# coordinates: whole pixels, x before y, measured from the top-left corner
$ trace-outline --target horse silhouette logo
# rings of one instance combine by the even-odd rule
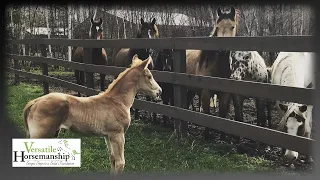
[[[75,155],[81,154],[79,153],[75,150],[71,149],[69,146],[69,144],[67,140],[60,140],[62,141],[57,142],[63,146],[61,146],[56,149],[60,152],[63,152],[67,154],[74,160],[75,160]]]

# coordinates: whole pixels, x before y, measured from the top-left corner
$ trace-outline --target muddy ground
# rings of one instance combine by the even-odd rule
[[[280,168],[287,168],[286,163],[282,160],[281,155],[281,148],[271,146],[269,150],[261,146],[263,148],[257,148],[257,142],[248,139],[242,138],[240,145],[230,145],[230,151],[236,151],[239,153],[245,153],[249,156],[257,156],[266,158],[275,162],[279,165]],[[245,122],[249,123],[256,124],[256,111],[255,104],[253,99],[248,99],[244,101],[244,109],[243,114]],[[295,161],[295,168],[292,173],[299,172],[299,174],[311,173],[313,169],[313,164],[309,164],[304,162],[305,156],[301,156],[302,161]],[[202,134],[204,128],[194,124],[189,123],[188,134],[198,136]],[[50,84],[50,92],[62,92],[74,95],[77,95],[77,92],[60,87]],[[279,116],[274,106],[272,112],[272,128],[276,130],[279,120]],[[219,134],[212,129],[211,134],[212,140],[208,143],[226,143],[219,140]],[[76,83],[75,77],[71,76],[62,76],[56,75],[55,78],[57,78]],[[27,78],[21,77],[21,82],[32,82],[38,84],[42,84],[39,81]],[[95,89],[100,90],[99,75],[95,74]],[[232,103],[230,105],[230,111],[227,118],[234,119],[234,109]],[[140,119],[144,119],[147,121],[148,112],[140,110]],[[218,108],[211,108],[211,113],[214,115],[218,115]],[[106,76],[106,83],[113,80],[113,76]],[[313,122],[312,134],[312,138],[314,138],[315,130],[315,125]],[[227,136],[227,141],[229,142],[233,139],[231,136]],[[145,98],[139,94],[137,98],[146,100]],[[162,115],[157,114],[158,119],[162,120]],[[172,128],[171,126],[166,128]],[[195,105],[198,110],[196,103]],[[172,121],[170,123],[172,126]]]

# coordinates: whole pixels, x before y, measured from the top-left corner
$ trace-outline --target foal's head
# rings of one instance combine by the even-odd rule
[[[162,89],[154,79],[153,76],[148,68],[149,63],[151,63],[152,59],[150,55],[146,60],[143,60],[143,61],[139,59],[137,54],[133,56],[132,62],[132,66],[135,66],[136,71],[137,69],[134,79],[134,83],[136,83],[138,90],[139,91],[145,94],[154,98],[156,98],[160,96],[162,92]]]
[[[90,29],[89,34],[90,39],[103,39],[103,37],[102,30],[103,32],[102,26],[101,26],[103,22],[102,23],[102,18],[99,19],[99,21],[94,21],[92,17],[91,19],[91,25]]]
[[[154,17],[153,20],[150,22],[145,22],[143,18],[141,18],[141,27],[137,37],[140,38],[159,38],[159,34],[158,29],[155,23],[156,23],[156,19]]]
[[[156,62],[156,67],[157,65],[156,69],[158,70],[165,71],[172,71],[173,63],[173,49],[163,49],[160,53],[157,61]]]
[[[295,136],[304,136],[306,132],[307,133],[308,133],[307,124],[306,119],[307,121],[308,116],[311,116],[311,114],[308,114],[308,108],[312,108],[306,105],[295,103],[290,103],[289,105],[285,105],[280,103],[279,107],[284,114],[279,124],[279,130]],[[297,159],[298,157],[298,152],[292,151],[287,149],[284,155],[288,160],[293,161]]]
[[[229,9],[225,8],[218,7],[217,12],[217,16],[216,25],[213,32],[214,32],[212,36],[223,37],[232,37],[236,36],[236,32],[239,19],[239,14],[234,7],[235,6],[231,6]]]

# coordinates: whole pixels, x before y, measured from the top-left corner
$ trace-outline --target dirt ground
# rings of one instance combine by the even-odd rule
[[[236,151],[239,153],[245,153],[249,156],[261,156],[267,159],[271,160],[275,162],[282,168],[287,168],[284,162],[281,157],[281,148],[277,147],[271,147],[270,149],[260,148],[256,148],[257,142],[248,139],[242,138],[240,145],[231,145],[230,151]],[[249,123],[256,124],[256,111],[255,104],[253,99],[246,99],[244,102],[244,106],[243,110],[245,122]],[[295,171],[306,173],[312,172],[313,168],[313,164],[308,164],[302,161],[297,161],[295,164]],[[189,123],[188,134],[198,136],[203,132],[204,128],[194,124]],[[50,92],[62,92],[70,94],[77,95],[77,92],[56,86],[50,84]],[[279,121],[279,116],[274,106],[272,112],[272,128],[275,129]],[[226,143],[219,140],[219,134],[213,130],[211,131],[212,141],[208,143]],[[71,76],[60,76],[58,75],[53,77],[76,83],[75,77]],[[230,110],[227,118],[234,119],[234,109],[232,103],[230,105]],[[21,82],[31,82],[41,84],[41,82],[32,79],[28,79],[21,77]],[[99,75],[95,73],[95,89],[99,90]],[[140,111],[140,119],[147,119],[147,111]],[[218,115],[218,108],[211,108],[211,113],[214,115]],[[106,76],[106,83],[113,80],[112,76]],[[314,138],[315,130],[315,125],[313,122],[312,134],[312,138]],[[139,99],[144,99],[146,98],[138,94]],[[162,119],[161,115],[157,114],[158,119]],[[227,139],[232,139],[232,137],[227,136]],[[306,158],[302,154],[301,159]]]

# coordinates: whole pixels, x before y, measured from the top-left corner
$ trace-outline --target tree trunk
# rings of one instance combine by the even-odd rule
[[[72,6],[70,5],[68,5],[68,39],[71,39],[72,37],[72,20],[71,22],[72,16]],[[68,46],[68,61],[71,61],[72,53],[72,51],[71,46]]]
[[[48,32],[48,39],[50,39],[51,34],[51,30],[49,24],[49,11],[50,11],[48,6],[46,6],[46,12],[45,10],[46,14],[45,17],[46,15],[46,24]],[[49,55],[49,57],[52,57],[52,54],[51,45],[48,45]]]

